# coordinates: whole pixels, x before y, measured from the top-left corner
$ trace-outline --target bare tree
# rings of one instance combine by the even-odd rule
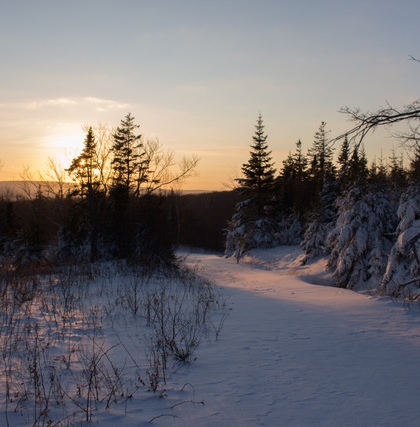
[[[21,181],[17,182],[17,186],[20,190],[20,194],[24,194],[27,198],[31,199],[41,192],[43,194],[48,197],[53,197],[62,200],[64,199],[67,182],[66,183],[67,174],[64,168],[56,160],[49,156],[46,163],[46,171],[44,172],[39,171],[35,172],[32,171],[29,165],[24,165],[21,173],[20,174]]]
[[[98,179],[103,190],[107,194],[112,175],[112,168],[110,167],[111,149],[113,141],[113,135],[116,129],[110,128],[105,124],[99,123],[93,126],[85,125],[82,128],[86,134],[91,127],[95,137],[97,147],[96,152],[96,157],[95,162],[98,168]]]
[[[34,173],[31,169],[29,165],[23,165],[22,170],[20,174],[21,181],[16,184],[20,191],[18,192],[22,195],[24,195],[31,200],[36,194],[39,189],[39,185],[40,185],[39,181],[35,178]]]
[[[349,116],[352,121],[356,123],[353,128],[335,138],[334,141],[340,140],[346,136],[360,146],[367,134],[373,131],[379,127],[386,127],[391,126],[397,123],[404,122],[409,125],[409,131],[406,133],[393,134],[401,138],[406,144],[414,144],[416,148],[419,142],[420,114],[420,98],[411,103],[400,108],[395,108],[389,104],[385,107],[380,108],[374,112],[362,112],[360,108],[343,107],[339,111]],[[420,63],[420,60],[411,56],[410,59]],[[413,148],[412,146],[407,148]]]
[[[49,156],[46,164],[47,168],[45,175],[38,173],[40,181],[42,182],[44,187],[47,194],[63,200],[65,196],[67,174],[63,166],[54,159]]]
[[[143,148],[145,153],[145,160],[148,166],[142,171],[147,174],[147,179],[139,181],[145,184],[144,192],[147,194],[153,193],[163,188],[182,184],[183,181],[197,174],[196,169],[200,159],[195,154],[190,157],[185,156],[178,162],[176,162],[174,153],[170,151],[165,151],[157,139],[152,140],[147,140],[144,144]],[[136,192],[139,196],[142,192],[139,186]],[[178,167],[176,171],[172,171],[174,167]]]

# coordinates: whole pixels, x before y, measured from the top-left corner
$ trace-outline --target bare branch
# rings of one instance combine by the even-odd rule
[[[145,162],[146,162],[148,168],[146,172],[147,176],[145,178],[146,186],[145,190],[147,195],[166,187],[177,184],[179,185],[188,178],[196,175],[196,168],[200,160],[200,158],[194,155],[190,157],[183,157],[180,162],[176,163],[174,153],[170,151],[163,151],[162,147],[158,140],[148,140],[143,146],[146,156]],[[173,173],[171,169],[177,165],[178,167],[178,171]]]
[[[362,113],[360,108],[354,108],[344,107],[339,110],[340,112],[348,115],[352,121],[356,122],[358,124],[348,131],[340,135],[332,140],[335,142],[347,136],[349,140],[353,140],[358,146],[360,146],[367,134],[374,131],[377,128],[381,126],[389,126],[401,122],[411,123],[409,122],[420,120],[420,100],[417,100],[400,110],[394,108],[389,105],[385,108],[380,109],[374,113]]]
[[[17,182],[17,187],[21,190],[20,192],[26,195],[30,200],[34,197],[39,186],[39,183],[35,179],[32,171],[31,170],[29,165],[23,165],[23,169],[20,175],[21,181]]]
[[[420,60],[411,55],[409,55],[409,58],[414,61],[416,62],[420,62]]]
[[[235,166],[231,168],[231,171],[228,176],[226,181],[222,183],[222,186],[226,189],[230,191],[233,190],[238,190],[240,186],[238,180],[242,173],[238,167],[236,166]]]
[[[405,122],[409,124],[420,120],[420,98],[400,109],[393,108],[388,102],[386,108],[381,108],[377,111],[372,113],[370,112],[364,113],[358,108],[343,107],[339,111],[349,116],[351,121],[356,122],[356,126],[335,138],[332,142],[335,142],[346,137],[353,141],[358,146],[360,146],[367,134],[374,131],[377,128],[381,126],[390,126],[400,122]],[[420,62],[420,60],[409,54],[410,59],[416,62]],[[417,137],[415,139],[417,142]]]
[[[63,200],[65,195],[65,190],[66,180],[67,174],[65,170],[61,165],[57,163],[55,159],[48,157],[47,164],[47,171],[45,177],[42,173],[38,172],[39,179],[42,183],[43,188],[48,194]]]
[[[162,414],[158,415],[152,418],[149,422],[149,423],[153,423],[154,420],[164,417],[171,417],[175,419],[175,418],[179,418],[179,416],[171,414]]]

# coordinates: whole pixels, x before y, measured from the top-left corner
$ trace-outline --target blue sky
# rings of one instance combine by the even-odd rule
[[[420,57],[420,2],[412,0],[295,1],[249,0],[197,1],[89,0],[0,0],[0,158],[3,163],[0,180],[18,179],[24,165],[34,170],[43,169],[48,157],[55,158],[66,167],[82,147],[84,136],[81,126],[102,122],[115,127],[129,111],[135,116],[141,133],[148,137],[158,137],[163,146],[178,156],[195,154],[200,157],[200,175],[189,182],[185,188],[218,189],[247,161],[255,123],[260,112],[263,116],[270,149],[277,168],[300,137],[305,149],[309,148],[321,121],[325,121],[332,136],[343,133],[352,124],[337,110],[344,106],[357,106],[365,110],[374,110],[388,102],[396,106],[408,104],[418,97],[417,89],[420,78],[420,64],[410,60],[409,55]],[[399,145],[381,131],[364,142],[371,160]]]

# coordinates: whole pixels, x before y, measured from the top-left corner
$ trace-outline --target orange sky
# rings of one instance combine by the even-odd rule
[[[157,137],[165,149],[173,151],[177,157],[194,154],[200,157],[199,174],[184,185],[185,189],[220,190],[248,159],[255,124],[259,113],[263,116],[269,145],[278,170],[289,150],[294,150],[296,141],[301,138],[304,149],[308,149],[321,122],[325,121],[332,136],[342,133],[351,126],[346,117],[337,112],[342,106],[358,106],[370,112],[387,103],[397,106],[408,104],[417,98],[419,64],[409,60],[409,55],[418,56],[420,3],[411,1],[357,0],[350,2],[327,0],[297,2],[293,0],[258,2],[252,0],[155,2],[98,0],[63,2],[22,0],[2,3],[0,14],[0,76],[0,158],[3,164],[0,180],[18,180],[25,166],[35,171],[44,169],[48,157],[53,157],[65,168],[82,147],[84,136],[81,126],[102,123],[116,127],[128,112],[133,113],[144,137]],[[380,134],[366,140],[366,149],[370,158],[388,154],[396,142]]]

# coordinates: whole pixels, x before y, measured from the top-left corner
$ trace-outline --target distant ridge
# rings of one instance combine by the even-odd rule
[[[21,180],[19,181],[0,181],[0,196],[5,197],[11,198],[16,197],[35,197],[35,196],[39,190],[47,196],[52,196],[58,193],[59,188],[59,184],[55,182],[45,181],[25,181]],[[66,192],[70,189],[73,184],[71,182],[63,183],[63,191]]]
[[[58,183],[50,181],[25,181],[21,180],[19,181],[0,181],[0,197],[6,198],[25,197],[34,197],[40,189],[43,194],[47,196],[52,196],[58,193],[59,187]],[[181,190],[175,190],[175,193],[185,195],[190,195],[207,193],[220,191],[218,190]],[[63,184],[63,192],[66,194],[73,184],[72,182],[67,182]]]

